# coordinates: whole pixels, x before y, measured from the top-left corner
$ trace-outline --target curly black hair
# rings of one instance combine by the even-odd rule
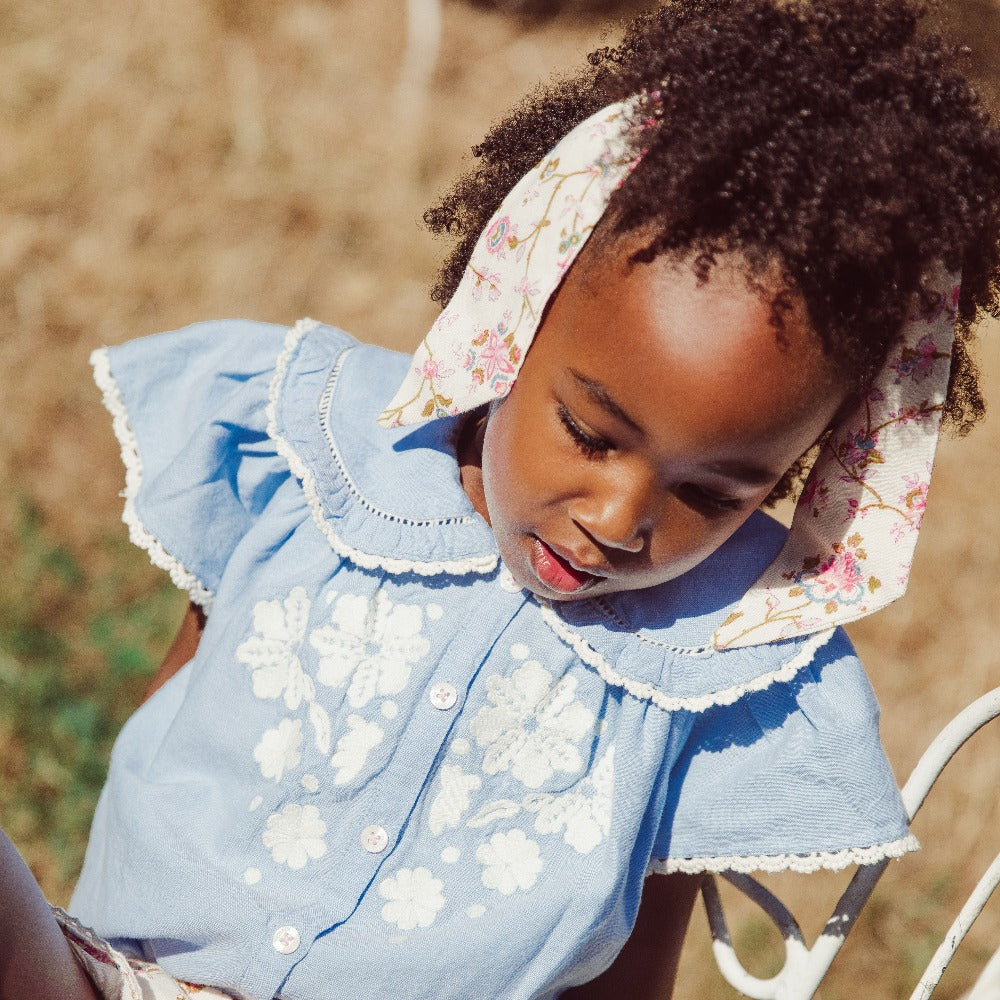
[[[614,196],[596,242],[636,233],[643,241],[638,261],[669,254],[693,259],[699,275],[706,279],[718,255],[735,251],[744,257],[751,277],[779,270],[783,292],[800,296],[828,356],[838,365],[854,394],[869,386],[938,265],[963,274],[957,340],[944,418],[962,434],[985,412],[976,370],[967,349],[976,322],[985,313],[1000,315],[1000,132],[961,70],[963,50],[924,29],[925,5],[912,0],[670,0],[627,25],[621,43],[592,53],[583,72],[532,93],[472,151],[479,161],[424,218],[431,230],[458,238],[432,292],[432,299],[447,304],[467,266],[474,243],[509,189],[574,126],[610,102],[644,93],[663,110],[637,140],[646,151],[640,165]]]

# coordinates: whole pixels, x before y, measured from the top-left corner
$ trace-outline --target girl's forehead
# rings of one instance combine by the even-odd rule
[[[537,363],[551,367],[553,376],[609,414],[646,430],[663,429],[663,416],[687,415],[684,427],[665,428],[668,434],[697,431],[701,441],[801,438],[803,428],[819,423],[817,437],[842,401],[846,391],[807,320],[804,306],[796,301],[778,315],[774,308],[772,290],[760,278],[750,282],[741,261],[721,258],[703,282],[688,262],[659,257],[648,264],[632,263],[620,255],[605,257],[569,274],[552,304],[525,363],[529,370]]]

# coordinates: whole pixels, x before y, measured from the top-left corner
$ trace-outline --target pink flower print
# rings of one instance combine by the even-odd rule
[[[873,513],[877,508],[870,506],[862,506],[860,500],[852,497],[847,500],[847,512],[843,519],[843,523],[848,523],[857,520],[863,520]]]
[[[919,513],[925,511],[929,482],[921,479],[919,473],[904,477],[904,483],[908,488],[907,493],[900,497],[900,501],[907,510]]]
[[[839,449],[839,457],[844,465],[855,472],[865,469],[871,465],[884,464],[884,457],[877,448],[878,441],[877,436],[865,429],[848,436]]]
[[[918,343],[915,348],[904,347],[899,362],[891,366],[897,374],[897,383],[904,378],[911,377],[918,383],[927,377],[933,369],[935,360],[949,358],[949,354],[938,351],[932,335],[927,333]]]
[[[516,369],[509,359],[510,348],[503,338],[506,333],[506,324],[500,323],[495,331],[489,331],[488,341],[479,355],[479,362],[485,364],[485,375],[488,380],[493,381],[515,373]]]
[[[809,476],[799,500],[799,505],[804,509],[810,509],[813,517],[818,517],[821,512],[826,509],[828,501],[829,491],[826,480],[821,477]]]
[[[865,590],[862,572],[858,557],[861,553],[840,543],[835,543],[833,551],[816,569],[802,572],[795,578],[812,601],[825,603],[828,610],[841,604],[855,604],[863,597]]]
[[[506,251],[517,246],[518,241],[516,233],[516,227],[506,215],[493,222],[487,231],[484,238],[486,251],[502,260],[506,257]]]
[[[561,217],[565,217],[574,212],[574,220],[579,217],[583,199],[579,196],[570,192],[564,197],[559,215]]]
[[[898,498],[902,518],[892,525],[891,534],[894,540],[899,541],[905,536],[919,530],[922,520],[926,505],[929,482],[921,478],[920,473],[904,476],[904,481],[907,491]]]
[[[539,295],[539,288],[537,283],[531,280],[526,276],[522,281],[515,286],[514,291],[518,294],[528,298]]]
[[[474,301],[481,301],[484,290],[486,290],[489,301],[496,301],[500,296],[501,274],[494,272],[481,271],[471,268],[476,278],[472,291]]]
[[[428,359],[419,367],[415,371],[424,378],[432,382],[436,380],[446,378],[452,374],[454,370],[443,367],[440,362],[434,359]]]

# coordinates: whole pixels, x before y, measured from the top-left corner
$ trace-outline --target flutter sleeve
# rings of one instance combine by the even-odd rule
[[[760,871],[836,869],[901,855],[919,846],[908,830],[905,812],[892,771],[878,737],[879,709],[869,682],[845,635],[840,630],[793,679],[745,695],[732,704],[715,706],[696,716],[685,749],[670,775],[666,804],[654,845],[651,867],[653,872]]]
[[[176,332],[162,334],[95,351],[91,358],[96,380],[112,418],[126,470],[124,518],[133,542],[146,550],[154,564],[168,571],[176,584],[201,606],[208,607],[231,553],[290,472],[267,433],[269,391],[286,332],[284,327],[246,321],[200,323]]]

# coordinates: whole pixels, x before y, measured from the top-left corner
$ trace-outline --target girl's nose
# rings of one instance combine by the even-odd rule
[[[639,553],[645,547],[652,524],[650,491],[644,484],[621,477],[606,484],[605,488],[581,500],[570,509],[570,516],[600,547],[632,553]]]

